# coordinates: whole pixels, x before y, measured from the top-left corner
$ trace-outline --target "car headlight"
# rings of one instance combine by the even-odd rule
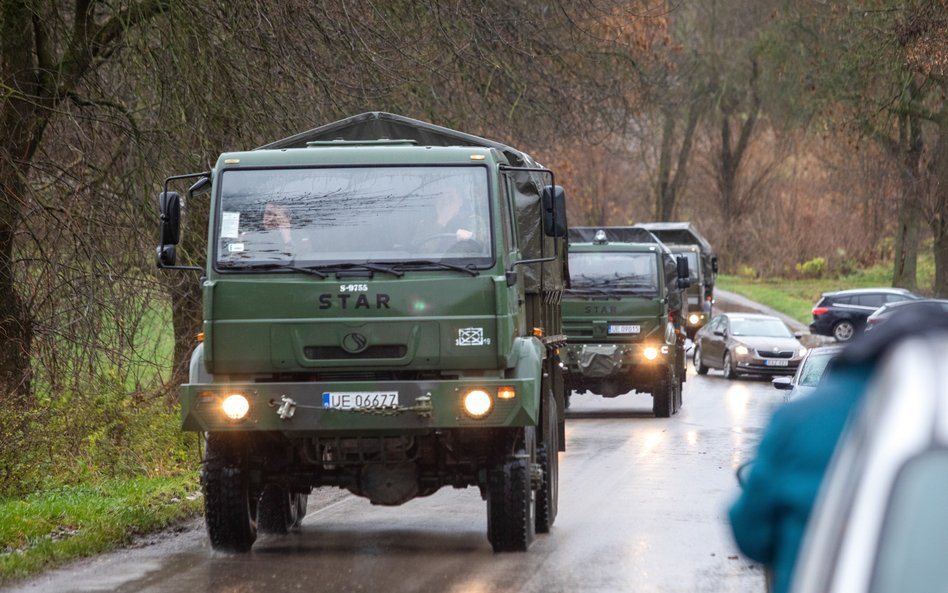
[[[798,353],[798,356],[803,357],[808,351],[809,350],[805,347],[801,347]]]
[[[739,345],[735,347],[735,352],[739,355],[745,355],[749,354],[749,350],[746,346],[742,345]]]
[[[248,399],[243,394],[231,394],[224,399],[221,406],[224,414],[232,420],[240,420],[247,416],[250,406]]]
[[[490,394],[481,389],[473,389],[464,396],[463,403],[464,411],[473,418],[481,418],[485,416],[491,411],[493,403]]]

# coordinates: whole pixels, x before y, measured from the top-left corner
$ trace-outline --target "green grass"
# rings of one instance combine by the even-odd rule
[[[751,279],[723,274],[717,276],[716,285],[722,289],[740,294],[792,317],[806,324],[812,321],[811,309],[823,293],[852,288],[891,287],[892,271],[891,265],[879,265],[835,278],[805,279],[785,279],[781,278],[761,279]],[[919,294],[929,294],[934,275],[933,257],[919,257],[918,270]]]
[[[130,542],[134,536],[164,528],[198,513],[201,505],[197,472],[189,472],[169,478],[141,478],[125,480],[107,480],[95,485],[64,487],[53,491],[37,492],[20,499],[0,500],[0,584],[34,574],[69,560],[110,550]]]

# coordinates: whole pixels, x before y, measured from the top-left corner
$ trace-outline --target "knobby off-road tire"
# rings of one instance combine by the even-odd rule
[[[256,538],[257,532],[257,499],[250,496],[249,484],[245,470],[241,466],[241,457],[237,448],[220,435],[210,434],[207,441],[205,461],[201,471],[201,480],[204,499],[205,521],[211,545],[214,550],[238,553],[249,552]]]
[[[653,413],[656,417],[667,418],[671,416],[674,412],[674,405],[677,397],[675,393],[676,382],[673,371],[670,366],[666,366],[663,372],[662,379],[656,383],[652,393],[653,399]]]
[[[530,463],[528,459],[515,459],[491,471],[489,478],[488,511],[488,538],[495,552],[519,552],[526,551],[534,539],[535,529],[535,520],[534,516],[535,506],[530,476]]]
[[[709,368],[705,365],[701,355],[700,347],[696,347],[694,357],[694,365],[696,372],[700,375],[707,375]]]
[[[542,470],[543,476],[542,484],[536,495],[536,510],[535,529],[537,533],[548,533],[554,523],[558,509],[558,466],[559,432],[556,417],[555,403],[551,396],[544,406],[544,432],[543,439],[537,450],[537,460]]]
[[[286,487],[275,484],[269,484],[264,490],[261,496],[258,509],[258,530],[263,533],[284,535],[299,529],[302,520],[305,516],[308,496],[304,494],[290,492]]]

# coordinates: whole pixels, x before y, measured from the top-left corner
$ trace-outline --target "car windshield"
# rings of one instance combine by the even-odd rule
[[[938,450],[923,455],[909,462],[903,469],[895,486],[879,542],[879,547],[871,589],[871,593],[899,593],[905,591],[916,593],[943,593],[948,582],[948,563],[944,563],[944,554],[948,546],[948,505],[944,505],[944,494],[948,489],[948,451]]]
[[[793,337],[793,335],[784,323],[778,319],[774,318],[731,318],[731,334],[735,336],[783,337]]]
[[[658,283],[657,257],[655,253],[603,252],[574,252],[569,254],[569,261],[571,284],[572,288],[599,287],[624,288],[658,295]]]
[[[221,268],[289,264],[303,268],[345,263],[404,262],[449,261],[485,266],[492,262],[487,172],[482,166],[454,167],[354,167],[336,168],[226,169],[221,176],[220,207],[217,223],[217,261]]]
[[[811,387],[819,384],[824,374],[829,362],[834,358],[835,353],[823,353],[813,352],[806,359],[800,373],[799,385]]]

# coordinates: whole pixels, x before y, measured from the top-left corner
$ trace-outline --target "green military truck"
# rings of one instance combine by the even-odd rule
[[[570,229],[569,266],[571,283],[565,294],[563,303],[564,327],[569,341],[562,360],[568,392],[589,390],[607,397],[615,397],[633,390],[652,393],[654,414],[659,417],[669,417],[677,412],[682,402],[682,384],[685,380],[684,323],[688,305],[683,290],[690,284],[687,259],[674,257],[667,247],[646,230],[632,227],[574,227]]]
[[[634,225],[651,232],[670,249],[671,253],[688,258],[692,284],[687,290],[689,312],[686,322],[686,332],[688,337],[693,339],[696,332],[708,322],[713,315],[713,299],[715,280],[718,269],[718,260],[709,242],[690,222],[653,222]]]
[[[526,154],[503,144],[397,115],[374,112],[348,118],[250,151],[223,153],[211,171],[169,177],[160,196],[161,226],[158,266],[176,269],[175,249],[180,237],[181,198],[168,185],[191,179],[190,195],[210,192],[209,245],[203,275],[203,342],[192,355],[190,381],[179,389],[183,428],[206,435],[201,476],[208,534],[214,550],[249,551],[258,532],[284,533],[299,526],[312,487],[341,487],[380,505],[398,505],[446,487],[478,487],[487,504],[488,539],[495,551],[526,551],[536,532],[549,532],[558,511],[558,452],[564,449],[564,385],[557,352],[563,341],[560,299],[567,279],[565,197],[550,173]]]

